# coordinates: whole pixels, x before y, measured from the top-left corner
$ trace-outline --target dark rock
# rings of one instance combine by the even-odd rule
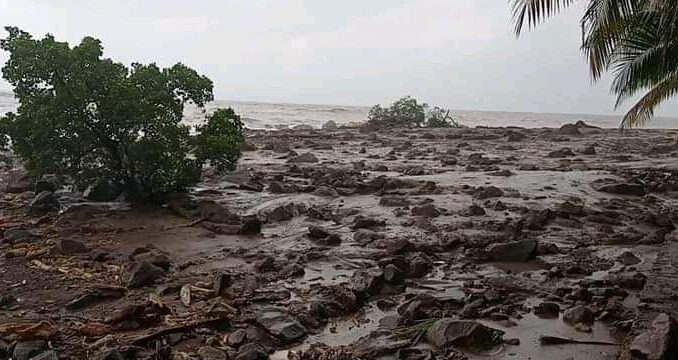
[[[100,180],[86,189],[84,193],[85,198],[91,201],[103,202],[112,201],[116,200],[123,192],[123,188],[121,184],[117,184],[111,181],[104,180]]]
[[[504,192],[500,189],[496,187],[492,186],[487,186],[489,187],[480,187],[475,190],[473,196],[477,199],[482,200],[491,198],[500,197],[504,195]]]
[[[140,262],[147,262],[160,268],[166,271],[169,271],[171,264],[171,259],[167,255],[161,254],[155,251],[151,251],[143,253],[133,256],[133,260]]]
[[[239,189],[247,191],[260,192],[264,191],[264,186],[262,183],[254,181],[249,181],[239,185]]]
[[[331,234],[329,232],[322,228],[321,227],[312,225],[313,226],[309,226],[308,230],[308,234],[310,238],[315,239],[322,239],[327,237]]]
[[[547,155],[547,157],[552,158],[562,158],[575,156],[575,153],[569,148],[565,147],[560,149],[551,151]]]
[[[476,204],[472,204],[467,208],[461,211],[459,215],[466,217],[478,216],[482,216],[486,215],[486,211],[480,206]]]
[[[161,268],[150,263],[146,262],[141,262],[133,265],[128,278],[127,285],[130,288],[138,288],[152,284],[159,279],[165,276],[165,271]]]
[[[44,191],[52,192],[56,192],[61,186],[59,181],[56,175],[51,174],[47,174],[42,176],[42,178],[36,181],[34,192],[38,194]]]
[[[413,255],[408,259],[409,263],[409,269],[408,276],[413,278],[417,278],[422,277],[429,273],[433,267],[433,261],[429,257],[422,253],[418,253]]]
[[[384,278],[386,282],[390,283],[395,284],[401,283],[404,279],[404,275],[403,271],[394,265],[393,264],[389,264],[384,268],[383,273]]]
[[[286,193],[289,191],[288,189],[282,182],[278,181],[272,181],[269,185],[268,190],[269,192],[274,193],[280,194],[282,193]]]
[[[261,233],[262,223],[258,216],[254,215],[249,216],[242,217],[242,222],[238,231],[238,234],[245,235],[256,235]]]
[[[440,300],[428,294],[419,294],[404,304],[397,308],[397,312],[402,318],[401,322],[407,324],[411,323],[418,320],[430,317],[431,313],[441,306]]]
[[[578,136],[582,135],[581,131],[580,131],[578,126],[575,124],[566,124],[561,127],[561,128],[557,130],[558,134],[563,135],[574,136]]]
[[[353,229],[364,229],[377,227],[385,225],[385,221],[382,220],[369,217],[361,216],[357,216],[354,221]]]
[[[339,194],[333,187],[329,186],[320,186],[312,193],[317,196],[331,198],[335,198],[339,196]]]
[[[307,153],[301,154],[287,161],[290,163],[317,163],[319,160],[315,155],[309,152],[310,153]]]
[[[428,349],[410,348],[405,349],[401,349],[397,350],[395,357],[396,360],[434,360],[436,359],[435,355],[433,351]]]
[[[365,297],[378,294],[384,284],[383,272],[379,271],[358,270],[354,272],[351,278],[350,285],[353,290],[358,294],[360,294]]]
[[[508,339],[504,342],[508,345],[515,346],[519,346],[521,342],[520,343],[520,339],[516,338],[510,338],[512,339]]]
[[[426,334],[427,342],[431,345],[437,348],[445,348],[451,346],[458,347],[463,349],[486,350],[492,349],[501,344],[504,332],[483,325],[473,321],[459,320],[444,318],[437,321],[427,330]]]
[[[232,276],[228,273],[219,273],[216,277],[213,283],[213,290],[216,296],[224,296],[226,293],[226,289],[230,286],[232,282]]]
[[[201,360],[228,360],[227,354],[220,350],[210,346],[204,346],[197,350],[197,354],[200,356]]]
[[[634,273],[626,273],[614,275],[609,277],[609,279],[613,284],[618,286],[622,288],[639,290],[644,288],[647,282],[647,276],[641,273],[636,272]]]
[[[639,335],[634,339],[629,348],[632,355],[637,358],[652,360],[670,360],[678,358],[678,325],[672,317],[665,313],[658,315],[652,323],[652,327]]]
[[[332,120],[330,120],[328,121],[322,125],[322,130],[329,131],[334,131],[338,129],[337,123]]]
[[[31,358],[31,360],[59,360],[59,358],[55,350],[49,350],[44,352],[37,356]]]
[[[304,276],[305,272],[305,270],[303,266],[295,263],[296,264],[291,264],[282,268],[280,272],[281,276],[285,278],[294,277],[300,277]]]
[[[497,243],[489,245],[486,250],[490,258],[494,261],[520,262],[524,262],[534,258],[537,254],[537,240],[521,240],[523,241],[518,241],[503,243]]]
[[[387,250],[388,250],[390,254],[398,255],[406,253],[413,250],[415,248],[410,241],[404,238],[399,238],[386,242],[385,246]]]
[[[7,295],[1,295],[0,298],[0,310],[5,309],[7,309],[13,306],[18,303],[18,301],[14,296],[10,294],[5,294]]]
[[[47,342],[40,340],[35,341],[19,342],[14,347],[12,359],[15,360],[28,360],[35,357],[39,355],[48,349]]]
[[[236,355],[235,360],[264,360],[268,359],[268,357],[267,353],[260,349],[248,349],[245,351],[238,352],[237,357]]]
[[[411,212],[412,216],[419,216],[427,218],[432,218],[440,216],[441,212],[432,204],[421,205],[423,206],[412,207]]]
[[[563,314],[563,321],[569,324],[574,325],[580,323],[590,324],[594,322],[595,318],[594,313],[587,307],[583,305],[578,305],[566,310]]]
[[[277,271],[279,268],[277,264],[276,263],[274,258],[270,256],[267,256],[261,260],[256,262],[254,265],[254,267],[258,272],[263,273]]]
[[[379,204],[380,206],[389,207],[404,207],[408,206],[412,203],[411,202],[408,198],[400,196],[385,196],[380,199]]]
[[[549,302],[544,302],[534,307],[534,314],[542,318],[558,318],[560,313],[560,308],[558,304]]]
[[[109,260],[110,260],[110,251],[109,251],[105,249],[92,249],[89,254],[89,258],[93,261],[99,262],[103,262]]]
[[[594,144],[589,144],[591,145],[588,145],[581,150],[581,153],[584,155],[596,155],[596,149]]]
[[[29,214],[34,216],[38,216],[46,214],[46,213],[58,211],[60,208],[59,202],[54,193],[47,191],[43,191],[36,196],[29,204]]]
[[[86,245],[78,241],[70,239],[63,239],[59,241],[59,250],[61,254],[67,255],[71,255],[80,253],[84,253],[88,251]]]
[[[507,137],[507,141],[510,142],[519,142],[525,140],[527,137],[524,133],[515,131],[511,131],[508,135]]]
[[[276,310],[267,310],[257,317],[257,323],[265,329],[272,335],[284,342],[287,343],[295,341],[303,337],[307,334],[307,329],[295,318],[289,314]]]
[[[384,239],[385,235],[377,232],[366,229],[358,229],[354,234],[354,241],[361,245],[365,245],[373,242],[377,240]]]
[[[638,184],[626,183],[596,183],[594,182],[593,186],[597,191],[614,194],[620,195],[637,196],[641,196],[645,195],[645,190],[643,186]]]
[[[246,331],[243,329],[238,329],[228,335],[226,339],[227,344],[232,347],[237,348],[245,342],[246,338]]]

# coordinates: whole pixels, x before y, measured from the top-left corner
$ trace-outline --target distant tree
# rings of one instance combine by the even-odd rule
[[[428,127],[432,128],[453,127],[459,127],[458,123],[449,115],[449,110],[438,107],[431,108],[425,103],[420,103],[415,99],[409,96],[401,98],[386,108],[376,105],[370,109],[368,116],[367,127],[372,128],[385,128],[394,127],[415,128]]]
[[[202,166],[208,162],[221,169],[233,169],[240,155],[238,144],[243,141],[243,128],[239,117],[231,110],[219,109],[206,118],[206,124],[192,132],[188,125],[182,123],[184,104],[191,103],[201,107],[213,99],[213,82],[182,63],[163,69],[154,64],[145,65],[134,63],[130,68],[102,57],[103,49],[99,40],[88,37],[72,48],[65,42],[58,42],[50,34],[39,40],[15,27],[7,27],[8,37],[0,41],[0,47],[9,53],[9,59],[2,69],[3,76],[13,87],[19,106],[16,113],[8,113],[0,122],[0,133],[10,136],[12,150],[22,158],[27,169],[34,175],[53,173],[70,177],[83,188],[103,180],[118,184],[132,197],[149,198],[162,193],[180,191],[200,180]]]

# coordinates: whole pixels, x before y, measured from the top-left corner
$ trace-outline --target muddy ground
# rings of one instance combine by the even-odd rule
[[[678,190],[677,131],[635,130],[622,133],[577,124],[557,129],[462,129],[362,132],[358,129],[251,131],[237,172],[225,175],[206,171],[204,182],[187,194],[171,196],[162,207],[132,206],[123,202],[93,202],[50,176],[37,183],[26,178],[14,159],[2,158],[0,209],[0,359],[339,359],[590,359],[675,358],[678,287]]]

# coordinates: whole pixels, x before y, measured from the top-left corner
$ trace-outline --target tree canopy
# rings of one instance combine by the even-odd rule
[[[450,116],[450,111],[439,107],[431,107],[425,103],[419,103],[416,99],[409,96],[404,96],[389,106],[385,108],[380,105],[376,105],[371,108],[368,115],[368,120],[366,125],[371,128],[382,128],[397,127],[414,128],[425,127],[434,128],[457,127],[459,126],[455,119]]]
[[[0,47],[9,53],[9,59],[2,69],[3,76],[13,87],[19,106],[16,113],[8,113],[0,122],[5,144],[9,136],[13,151],[21,157],[27,169],[36,176],[52,173],[70,177],[80,186],[85,187],[103,180],[118,184],[131,196],[147,197],[156,194],[181,190],[199,181],[203,164],[211,163],[221,169],[233,169],[240,155],[238,144],[243,141],[243,127],[239,117],[230,109],[219,109],[207,117],[205,124],[194,129],[182,122],[185,105],[189,103],[201,108],[213,98],[213,84],[211,80],[180,63],[168,68],[161,68],[155,64],[146,65],[135,63],[128,67],[103,56],[101,41],[88,36],[75,46],[57,40],[50,34],[38,40],[16,27],[7,27],[8,37],[0,41]]]

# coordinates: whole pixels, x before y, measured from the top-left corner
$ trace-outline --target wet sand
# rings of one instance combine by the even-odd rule
[[[272,359],[418,358],[406,349],[418,349],[417,356],[447,353],[449,359],[602,359],[629,358],[627,345],[659,313],[675,314],[678,243],[676,208],[678,198],[676,130],[644,130],[620,131],[572,125],[557,129],[462,129],[362,132],[358,129],[258,131],[248,133],[248,146],[234,174],[206,172],[204,181],[186,197],[173,198],[164,208],[131,208],[119,203],[86,203],[78,193],[56,191],[63,212],[39,217],[25,215],[34,194],[27,192],[2,193],[0,218],[3,239],[0,248],[0,295],[16,300],[0,307],[0,334],[7,348],[34,338],[46,338],[62,359],[104,358],[117,351],[123,358],[212,359],[254,359],[267,353]],[[426,341],[425,332],[440,317],[473,321],[504,332],[503,340],[518,339],[482,350],[475,346],[453,346],[440,350]],[[44,322],[53,327],[49,336],[15,336],[1,324]],[[143,261],[166,268],[161,275],[138,288],[128,281]],[[541,345],[538,338],[543,335],[622,345]],[[586,306],[595,320],[571,325],[562,318],[574,306]],[[545,318],[535,314],[542,303],[557,303],[560,312]],[[262,223],[260,231],[241,231],[254,217]],[[101,296],[101,284],[119,287],[115,296]],[[5,186],[17,172],[7,165],[3,170]],[[94,300],[71,305],[74,299],[94,292]],[[85,245],[77,251],[63,244],[65,238]],[[226,279],[220,291],[213,283],[223,275]],[[309,352],[305,351],[318,342],[328,345]]]

